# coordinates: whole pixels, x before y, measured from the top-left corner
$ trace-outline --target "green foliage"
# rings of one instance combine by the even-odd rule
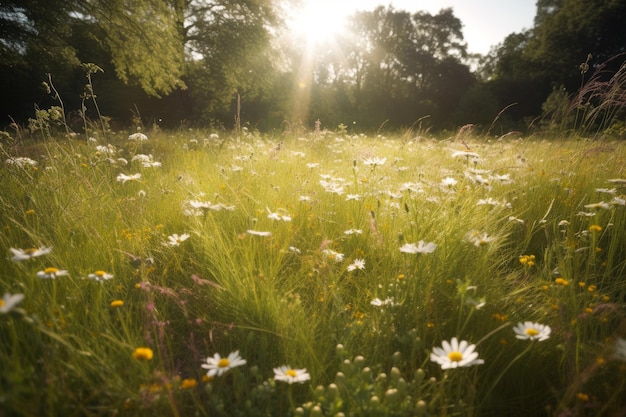
[[[590,76],[594,69],[602,69],[603,73],[594,80],[597,84],[607,82],[612,73],[618,72],[621,65],[620,59],[614,59],[624,52],[623,47],[625,42],[624,33],[620,28],[621,22],[626,14],[626,7],[620,1],[544,0],[537,2],[537,13],[534,27],[524,32],[509,35],[500,46],[494,49],[486,60],[482,71],[499,98],[501,106],[518,103],[510,112],[516,119],[533,118],[543,113],[541,107],[555,89],[563,88],[571,94],[581,88],[580,64],[590,55],[593,59],[585,61],[589,69],[583,84],[591,82]],[[561,117],[553,106],[558,93],[554,93],[546,105],[557,118]],[[554,122],[558,125],[562,124],[562,118]],[[571,105],[567,112],[572,113]]]
[[[125,83],[136,82],[147,94],[156,96],[166,95],[176,89],[186,87],[182,80],[184,65],[184,49],[183,38],[179,28],[181,16],[177,14],[175,9],[166,2],[153,0],[133,1],[117,0],[111,1],[96,2],[87,6],[85,11],[99,22],[100,29],[104,34],[104,42],[111,54],[111,61],[119,78]],[[132,9],[132,13],[126,12]]]
[[[313,88],[314,94],[319,90],[319,97],[333,97],[340,106],[338,113],[346,119],[355,121],[362,129],[375,129],[387,121],[393,126],[410,126],[423,116],[431,116],[434,123],[440,127],[444,125],[456,107],[461,96],[474,81],[468,67],[460,61],[468,55],[461,30],[461,23],[454,15],[451,9],[445,9],[434,15],[425,12],[411,13],[382,6],[372,11],[362,11],[355,14],[350,22],[350,34],[341,39],[341,48],[332,49],[330,54],[322,56],[313,73],[316,79],[320,80],[319,85]],[[313,117],[334,121],[336,116],[326,100],[317,103],[313,100],[312,105]],[[302,65],[307,65],[307,56],[302,56]],[[316,50],[302,53],[316,54]]]

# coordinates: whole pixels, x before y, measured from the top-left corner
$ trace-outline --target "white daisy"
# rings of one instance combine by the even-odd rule
[[[117,182],[121,182],[124,184],[128,181],[136,181],[140,179],[141,178],[141,174],[139,173],[128,175],[121,173],[116,177]]]
[[[431,242],[426,243],[421,239],[417,244],[413,243],[408,243],[400,247],[400,251],[404,253],[409,253],[413,254],[420,253],[430,253],[434,252],[437,246],[435,243]]]
[[[207,363],[201,365],[201,368],[208,369],[207,376],[212,377],[216,376],[220,376],[231,369],[245,364],[247,363],[245,359],[242,359],[239,355],[239,350],[232,352],[226,358],[222,358],[219,353],[215,353],[213,357],[208,357],[206,360]]]
[[[246,232],[251,235],[260,236],[264,237],[271,236],[272,233],[268,231],[263,231],[247,230]]]
[[[480,159],[480,155],[474,152],[466,151],[454,151],[451,156],[454,158],[460,157],[464,157],[468,159],[472,158],[476,159]]]
[[[365,158],[362,163],[367,166],[371,166],[375,167],[377,166],[384,165],[386,162],[386,158],[372,157],[368,158]]]
[[[294,369],[287,365],[272,369],[275,375],[273,380],[286,382],[290,384],[297,383],[303,383],[311,379],[310,375],[306,369]]]
[[[364,270],[365,268],[365,260],[363,259],[355,259],[352,264],[350,264],[347,268],[348,271],[360,270]]]
[[[494,237],[490,237],[487,233],[481,233],[477,231],[470,231],[466,237],[468,241],[478,247],[484,246],[491,242],[495,240],[495,238]]]
[[[523,323],[519,322],[513,329],[516,334],[516,338],[521,339],[528,340],[532,340],[543,341],[548,339],[552,330],[549,326],[531,322],[527,321]]]
[[[8,313],[13,310],[14,307],[21,302],[24,298],[24,294],[13,294],[5,293],[0,301],[0,314],[4,314]]]
[[[37,272],[36,276],[41,279],[54,279],[59,276],[64,276],[69,275],[68,271],[66,270],[61,270],[53,267],[49,267],[41,271]]]
[[[610,204],[603,201],[601,201],[597,203],[588,204],[583,207],[588,208],[603,209],[607,210],[611,208],[611,206]]]
[[[478,359],[478,353],[474,351],[476,346],[464,340],[460,342],[454,336],[449,343],[448,341],[442,341],[442,347],[434,347],[430,355],[431,361],[438,363],[443,370],[447,369],[461,367],[467,367],[484,363],[483,359]]]
[[[90,273],[88,276],[89,279],[92,279],[99,282],[109,280],[115,277],[113,275],[102,270],[98,270],[93,273]]]
[[[51,247],[42,247],[40,248],[30,248],[25,250],[21,249],[10,248],[10,250],[13,254],[12,261],[17,262],[24,260],[30,259],[44,255],[50,253],[52,249]]]
[[[336,263],[338,263],[342,262],[344,258],[344,254],[340,253],[337,252],[330,249],[324,249],[323,252],[324,256],[328,259]]]
[[[170,236],[168,236],[168,241],[163,243],[166,246],[170,246],[175,247],[180,245],[183,241],[187,240],[190,236],[190,235],[186,233],[179,236],[178,234],[173,234]]]
[[[382,300],[378,298],[373,299],[370,303],[371,305],[379,307],[385,306],[390,305],[388,306],[393,306],[397,305],[393,297],[388,297],[384,300]]]
[[[268,210],[269,213],[268,218],[277,221],[282,221],[289,222],[291,221],[291,217],[286,213],[280,211],[272,213]]]
[[[620,205],[625,206],[626,204],[626,198],[616,197],[614,197],[609,203],[609,204],[616,205]]]

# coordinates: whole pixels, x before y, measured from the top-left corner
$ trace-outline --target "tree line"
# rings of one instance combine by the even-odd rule
[[[596,115],[588,122],[606,129],[624,125],[623,69],[626,37],[622,22],[626,20],[626,4],[619,0],[537,0],[534,27],[510,35],[485,56],[469,55],[463,37],[463,25],[450,8],[435,13],[402,11],[389,6],[354,13],[347,23],[347,29],[326,43],[308,48],[304,40],[295,38],[285,25],[285,0],[11,0],[0,3],[0,81],[3,93],[0,109],[1,124],[24,123],[38,110],[62,103],[70,128],[81,130],[85,120],[107,115],[116,127],[157,123],[165,127],[197,126],[229,129],[244,123],[255,129],[270,130],[296,126],[311,128],[317,120],[332,130],[342,123],[364,132],[384,128],[454,129],[470,123],[491,133],[543,128],[577,128],[586,120],[572,114]],[[613,107],[598,109],[605,101],[600,93],[610,91]]]

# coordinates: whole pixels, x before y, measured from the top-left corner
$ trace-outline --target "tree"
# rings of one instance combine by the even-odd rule
[[[333,64],[333,71],[326,72],[335,76],[330,81],[341,96],[353,100],[351,107],[356,110],[352,119],[367,128],[375,128],[386,121],[394,127],[410,125],[423,116],[430,115],[438,125],[444,124],[452,113],[462,94],[474,81],[467,66],[460,61],[467,55],[461,30],[462,24],[453,14],[452,9],[444,9],[435,15],[424,12],[412,13],[381,6],[372,11],[357,12],[351,20],[351,34],[342,40],[342,47]],[[345,94],[347,88],[351,89],[351,93]]]
[[[257,99],[269,90],[274,79],[276,60],[280,53],[272,48],[270,28],[279,24],[276,6],[271,1],[253,0],[185,0],[180,2],[180,13],[184,15],[182,31],[188,58],[188,71],[186,79],[192,88],[191,96],[195,103],[196,115],[200,120],[231,118],[235,111],[231,105],[238,94],[246,103]]]
[[[539,116],[542,111],[542,105],[554,89],[560,91],[563,87],[570,95],[580,88],[593,71],[581,72],[581,64],[586,63],[593,68],[602,65],[608,78],[620,68],[621,60],[611,60],[611,58],[626,51],[626,34],[623,30],[623,22],[626,18],[626,3],[619,0],[538,0],[534,27],[526,32],[509,35],[502,44],[492,52],[485,62],[482,71],[489,87],[499,99],[501,106],[519,103],[509,111],[518,120]],[[593,58],[587,62],[590,53]]]
[[[105,77],[109,90],[99,92],[106,102],[111,91],[120,93],[124,84],[129,86],[135,100],[146,101],[135,87],[139,87],[146,95],[158,98],[177,92],[177,98],[200,105],[195,116],[211,111],[221,111],[230,106],[234,93],[249,96],[267,87],[272,71],[272,59],[267,53],[271,28],[279,24],[275,2],[263,0],[52,0],[45,2],[35,0],[0,2],[0,83],[17,99],[12,103],[3,102],[7,114],[16,110],[12,106],[23,106],[18,113],[24,115],[32,111],[32,101],[41,102],[42,93],[35,88],[51,73],[62,90],[70,90],[72,96],[79,96],[84,86],[84,78],[78,71],[87,57],[96,57],[98,65],[105,69]],[[196,88],[189,94],[179,93],[187,86],[185,80]],[[131,104],[121,103],[124,112]]]

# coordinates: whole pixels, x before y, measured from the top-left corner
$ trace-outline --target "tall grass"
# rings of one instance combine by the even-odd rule
[[[626,381],[625,364],[614,356],[615,345],[626,336],[624,320],[626,249],[624,194],[624,144],[612,142],[517,140],[488,143],[478,138],[436,141],[419,137],[384,138],[316,133],[299,137],[221,137],[198,131],[152,133],[147,140],[128,140],[128,135],[107,133],[107,140],[48,139],[41,142],[3,140],[0,241],[7,256],[1,262],[0,293],[24,294],[23,301],[0,317],[0,414],[31,416],[56,415],[311,415],[397,416],[414,415],[616,415],[626,408],[620,393]],[[483,365],[445,370],[429,359],[433,348],[454,337],[474,343]],[[217,352],[223,357],[237,349],[247,364],[209,379],[201,365]],[[546,341],[517,340],[511,327],[526,320],[551,326],[552,332]],[[308,370],[312,380],[292,386],[273,379],[273,368],[287,365]],[[16,263],[8,249],[53,247],[51,253]],[[401,246],[422,240],[438,245],[432,253],[404,253]],[[36,275],[50,266],[67,271],[69,275],[43,280]],[[98,270],[115,276],[100,283],[88,277]],[[172,234],[190,236],[176,245],[167,244]],[[152,349],[153,358],[132,354],[140,347]],[[161,165],[141,166],[148,154]],[[366,268],[348,268],[362,258]],[[34,166],[17,158],[30,157]]]

